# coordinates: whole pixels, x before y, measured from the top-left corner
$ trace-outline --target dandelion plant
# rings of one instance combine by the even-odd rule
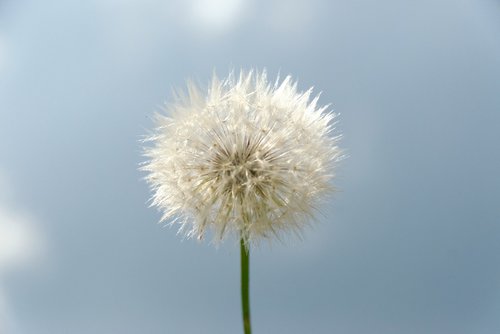
[[[312,89],[302,92],[298,90],[297,83],[289,76],[270,84],[265,71],[241,71],[238,76],[233,72],[223,80],[214,75],[206,91],[192,83],[188,84],[187,93],[178,94],[165,112],[156,116],[156,128],[147,140],[152,144],[144,150],[148,160],[143,167],[147,174],[146,178],[153,191],[152,204],[163,212],[162,220],[178,226],[181,234],[202,240],[209,230],[215,244],[231,236],[240,240],[242,309],[244,333],[251,334],[249,298],[249,254],[251,245],[267,239],[281,238],[285,234],[300,234],[315,215],[319,200],[332,190],[331,180],[334,176],[334,167],[341,154],[338,144],[340,137],[332,135],[336,115],[328,110],[328,106],[317,106],[319,96],[312,97]]]

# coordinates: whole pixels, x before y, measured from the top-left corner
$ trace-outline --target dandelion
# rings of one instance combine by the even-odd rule
[[[274,84],[269,82],[265,71],[241,71],[238,77],[232,72],[226,79],[220,80],[214,75],[206,93],[192,83],[188,84],[188,94],[179,94],[168,108],[169,115],[156,115],[157,128],[147,140],[153,144],[144,151],[149,159],[142,168],[149,173],[146,178],[153,191],[152,204],[163,212],[162,220],[179,225],[179,231],[189,237],[203,239],[209,230],[217,243],[232,234],[240,239],[242,262],[242,286],[245,333],[250,333],[248,298],[248,247],[252,243],[271,238],[279,238],[284,234],[301,234],[303,229],[314,216],[319,200],[333,189],[330,182],[334,174],[334,167],[342,152],[337,145],[340,136],[331,136],[336,115],[328,111],[328,106],[318,107],[318,96],[311,98],[312,89],[302,92],[298,91],[296,82],[289,76],[282,80],[277,79]]]

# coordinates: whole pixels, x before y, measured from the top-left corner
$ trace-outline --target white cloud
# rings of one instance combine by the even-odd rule
[[[181,0],[171,1],[149,0],[93,0],[96,7],[102,18],[98,23],[111,51],[115,53],[115,59],[127,59],[131,61],[146,61],[152,51],[159,45],[164,45],[173,40],[183,38],[185,33],[191,34],[195,37],[208,38],[220,36],[233,30],[250,16],[253,7],[252,1],[246,0]]]
[[[204,33],[225,32],[236,26],[243,18],[246,10],[248,10],[248,2],[245,0],[191,0],[189,3],[189,10],[187,18],[189,23],[195,28]]]
[[[36,260],[40,253],[41,247],[41,241],[38,233],[35,229],[32,219],[25,214],[14,213],[0,206],[0,275],[6,271],[27,265]]]
[[[0,172],[0,333],[5,334],[10,334],[14,333],[14,328],[11,313],[5,295],[5,291],[4,281],[8,273],[17,270],[29,267],[38,264],[43,260],[44,248],[43,238],[35,223],[35,220],[27,213],[13,208],[13,204],[9,199],[9,188],[4,176]]]

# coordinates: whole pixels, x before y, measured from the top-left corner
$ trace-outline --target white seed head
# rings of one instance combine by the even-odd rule
[[[231,234],[241,237],[248,243],[272,236],[279,237],[282,233],[295,232],[300,234],[302,229],[313,216],[317,202],[324,194],[332,190],[330,181],[334,174],[334,165],[342,153],[337,144],[340,136],[332,137],[335,114],[327,111],[327,107],[317,107],[318,96],[310,99],[312,88],[305,92],[298,92],[296,83],[289,77],[270,85],[265,72],[241,71],[238,78],[232,73],[223,81],[214,76],[206,94],[193,84],[188,84],[188,94],[176,97],[175,102],[168,107],[169,116],[157,115],[155,132],[146,139],[153,144],[144,150],[148,160],[142,168],[149,173],[146,178],[153,191],[152,204],[163,212],[162,220],[181,225],[179,231],[202,240],[208,228],[214,232],[216,242]]]

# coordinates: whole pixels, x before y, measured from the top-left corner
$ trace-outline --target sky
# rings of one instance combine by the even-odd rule
[[[251,249],[251,295],[252,323],[255,333],[488,334],[500,332],[500,152],[500,3],[495,0],[352,1],[218,0],[161,1],[157,0],[22,1],[4,0],[0,2],[0,330],[1,334],[216,333],[241,333],[238,242],[229,240],[219,247],[179,237],[175,229],[158,224],[161,214],[147,205],[151,194],[138,167],[143,160],[141,139],[153,126],[152,116],[171,98],[172,88],[183,87],[188,78],[207,84],[214,68],[221,77],[234,68],[266,68],[270,77],[289,73],[299,80],[299,89],[321,92],[320,104],[329,104],[340,116],[338,126],[348,158],[339,165],[334,183],[339,190],[321,210],[322,214],[302,240],[291,239]]]

